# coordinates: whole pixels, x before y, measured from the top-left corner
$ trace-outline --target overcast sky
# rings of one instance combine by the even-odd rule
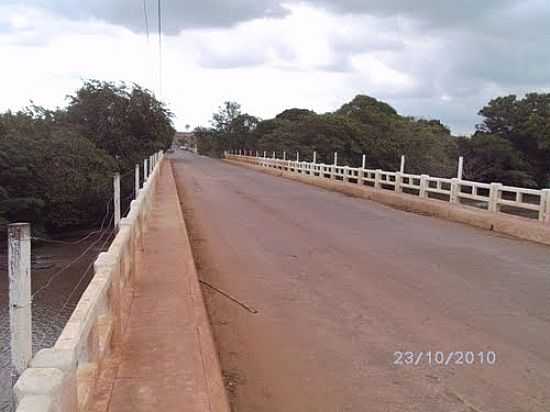
[[[290,107],[308,108],[320,112],[332,111],[359,94],[366,94],[391,103],[401,114],[442,120],[457,134],[471,132],[479,121],[477,111],[492,98],[509,93],[521,94],[532,91],[550,91],[550,0],[312,0],[308,1],[246,0],[162,0],[163,46],[162,89],[159,80],[157,0],[144,0],[151,34],[147,40],[143,0],[0,0],[0,111],[22,108],[31,101],[50,107],[63,105],[65,96],[78,88],[82,79],[123,80],[136,82],[154,90],[176,114],[175,124],[180,131],[187,125],[206,125],[212,113],[225,100],[239,101],[246,112],[266,119]]]

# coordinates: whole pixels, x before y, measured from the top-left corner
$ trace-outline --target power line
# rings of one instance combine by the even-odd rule
[[[158,32],[159,54],[159,98],[163,97],[162,96],[162,23],[161,4],[161,0],[158,0]]]
[[[63,273],[74,264],[79,261],[97,244],[102,240],[103,234],[102,234],[106,223],[109,222],[112,215],[112,212],[110,208],[110,204],[111,200],[109,200],[106,205],[106,212],[104,216],[100,227],[98,231],[101,235],[89,245],[74,259],[52,275],[50,275],[48,281],[34,292],[31,296],[30,301],[26,306],[31,304],[36,296],[51,285],[55,279],[59,277]]]
[[[149,31],[149,27],[148,14],[147,9],[146,0],[143,0],[143,9],[144,13],[145,25],[147,40],[149,43],[149,38],[150,36]]]

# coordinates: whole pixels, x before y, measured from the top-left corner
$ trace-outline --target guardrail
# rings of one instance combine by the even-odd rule
[[[15,398],[18,412],[73,412],[86,410],[93,392],[99,372],[111,350],[113,342],[120,341],[128,317],[137,262],[143,248],[143,238],[147,228],[147,221],[152,208],[154,191],[157,181],[163,157],[162,152],[158,152],[149,158],[145,164],[147,179],[131,204],[128,215],[120,220],[118,231],[107,252],[101,253],[94,264],[94,275],[63,330],[54,347],[40,350],[31,361],[29,368],[25,370],[14,386]]]
[[[550,224],[550,189],[531,189],[504,185],[500,183],[484,183],[452,178],[442,178],[430,176],[425,174],[419,175],[385,171],[378,169],[357,168],[332,164],[317,163],[225,153],[227,158],[233,158],[263,167],[277,169],[315,177],[332,179],[362,186],[370,186],[376,189],[387,190],[414,195],[424,198],[450,202],[452,204],[462,205],[484,209],[490,212],[514,215],[537,220],[542,223]]]

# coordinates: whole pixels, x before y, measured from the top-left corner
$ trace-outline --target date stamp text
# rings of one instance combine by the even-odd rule
[[[422,351],[418,352],[408,351],[397,351],[393,353],[393,366],[424,366],[424,365],[436,367],[437,366],[450,366],[495,365],[497,356],[495,351],[481,351],[477,352],[471,351],[453,351],[449,352],[437,351]]]

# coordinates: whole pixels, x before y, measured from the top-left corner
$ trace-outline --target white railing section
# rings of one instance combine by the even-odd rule
[[[226,157],[251,163],[268,168],[272,168],[315,177],[338,180],[363,186],[370,186],[376,189],[387,190],[414,195],[424,198],[446,201],[452,204],[462,205],[485,209],[493,213],[505,213],[535,219],[542,223],[550,224],[550,189],[531,189],[504,185],[500,183],[484,183],[452,178],[443,178],[435,177],[424,174],[420,175],[363,168],[302,161],[286,160],[274,158],[260,157],[226,153]]]

